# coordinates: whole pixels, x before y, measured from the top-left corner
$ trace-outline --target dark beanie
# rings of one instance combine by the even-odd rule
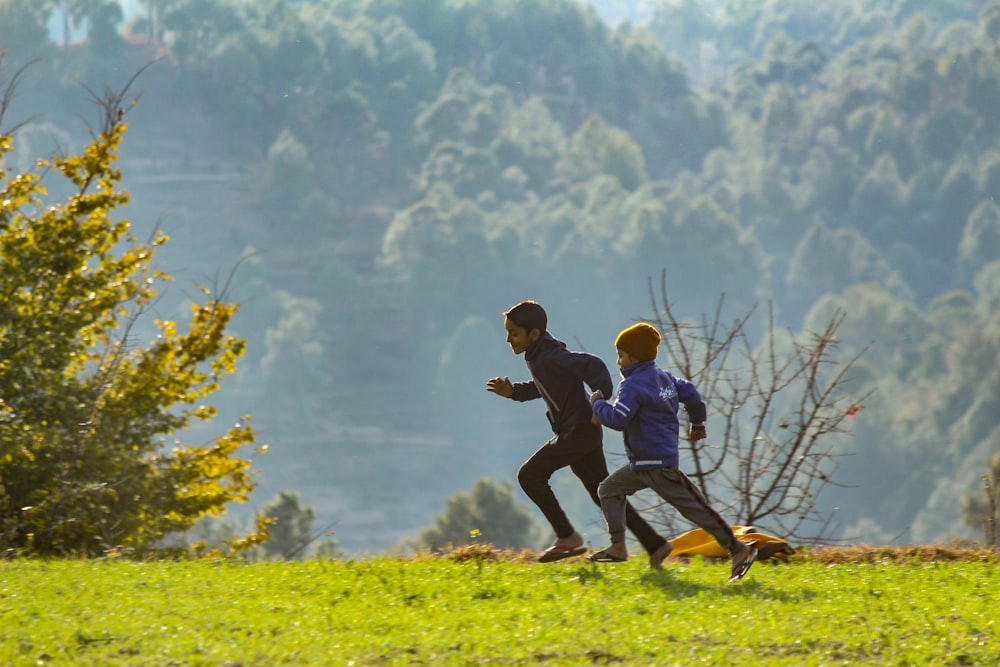
[[[616,348],[622,350],[639,362],[652,360],[656,358],[661,337],[656,328],[646,323],[638,323],[621,331],[615,341]]]

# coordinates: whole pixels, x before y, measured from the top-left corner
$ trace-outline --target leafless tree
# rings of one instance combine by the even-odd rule
[[[983,489],[980,493],[971,492],[964,495],[963,502],[963,511],[965,524],[974,529],[982,526],[986,546],[996,550],[998,546],[997,524],[1000,519],[1000,452],[989,461],[987,473],[981,476],[983,483]]]
[[[849,433],[849,423],[871,392],[852,396],[852,369],[868,348],[844,360],[837,360],[837,331],[846,314],[838,308],[822,330],[798,336],[775,329],[773,304],[767,303],[767,321],[758,344],[752,340],[749,330],[759,309],[755,306],[730,323],[723,322],[724,295],[720,298],[713,316],[703,315],[699,323],[678,318],[668,298],[665,270],[661,275],[658,295],[650,278],[648,291],[655,316],[650,319],[664,335],[659,363],[677,376],[689,378],[699,389],[709,409],[708,439],[692,443],[682,439],[681,456],[683,469],[701,489],[710,503],[734,524],[750,526],[807,544],[828,540],[833,527],[830,515],[816,501],[822,489],[835,483],[837,444]],[[654,507],[659,521],[676,531],[677,514],[661,504]]]

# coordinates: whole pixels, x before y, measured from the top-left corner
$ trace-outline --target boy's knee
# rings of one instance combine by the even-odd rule
[[[540,481],[545,481],[543,477],[540,476],[527,465],[522,465],[517,472],[517,480],[522,489],[526,489],[534,484],[536,484]]]

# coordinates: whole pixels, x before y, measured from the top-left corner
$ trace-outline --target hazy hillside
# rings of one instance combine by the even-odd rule
[[[860,6],[854,2],[573,2],[558,0],[398,2],[394,0],[174,3],[150,18],[147,3],[129,2],[120,16],[99,1],[64,45],[60,16],[24,0],[0,0],[0,41],[7,70],[36,59],[7,119],[30,119],[15,135],[18,166],[57,147],[81,144],[94,107],[86,92],[121,86],[142,66],[120,164],[132,201],[124,213],[143,234],[159,226],[172,236],[157,261],[177,278],[160,303],[158,317],[180,312],[194,282],[228,287],[242,306],[232,330],[250,343],[238,374],[218,395],[222,421],[250,413],[270,453],[255,459],[261,482],[251,507],[232,508],[240,522],[281,490],[297,490],[347,551],[380,551],[431,523],[448,498],[482,477],[513,481],[518,464],[548,436],[542,405],[513,405],[483,390],[490,376],[528,377],[505,343],[501,311],[523,298],[537,298],[549,309],[552,334],[614,363],[613,334],[636,319],[653,315],[647,281],[666,269],[671,300],[682,317],[699,322],[725,294],[724,321],[770,303],[781,335],[808,337],[839,307],[848,313],[838,341],[844,360],[866,347],[853,391],[872,395],[834,446],[840,468],[823,496],[833,536],[875,542],[978,537],[963,521],[962,497],[978,490],[988,457],[1000,450],[997,298],[1000,293],[1000,2],[891,0]],[[556,481],[599,541],[601,520],[567,474]],[[607,432],[608,454],[621,452],[620,438]]]

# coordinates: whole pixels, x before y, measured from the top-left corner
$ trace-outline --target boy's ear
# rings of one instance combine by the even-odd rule
[[[534,328],[529,332],[528,336],[533,342],[537,341],[542,335],[541,329]]]

